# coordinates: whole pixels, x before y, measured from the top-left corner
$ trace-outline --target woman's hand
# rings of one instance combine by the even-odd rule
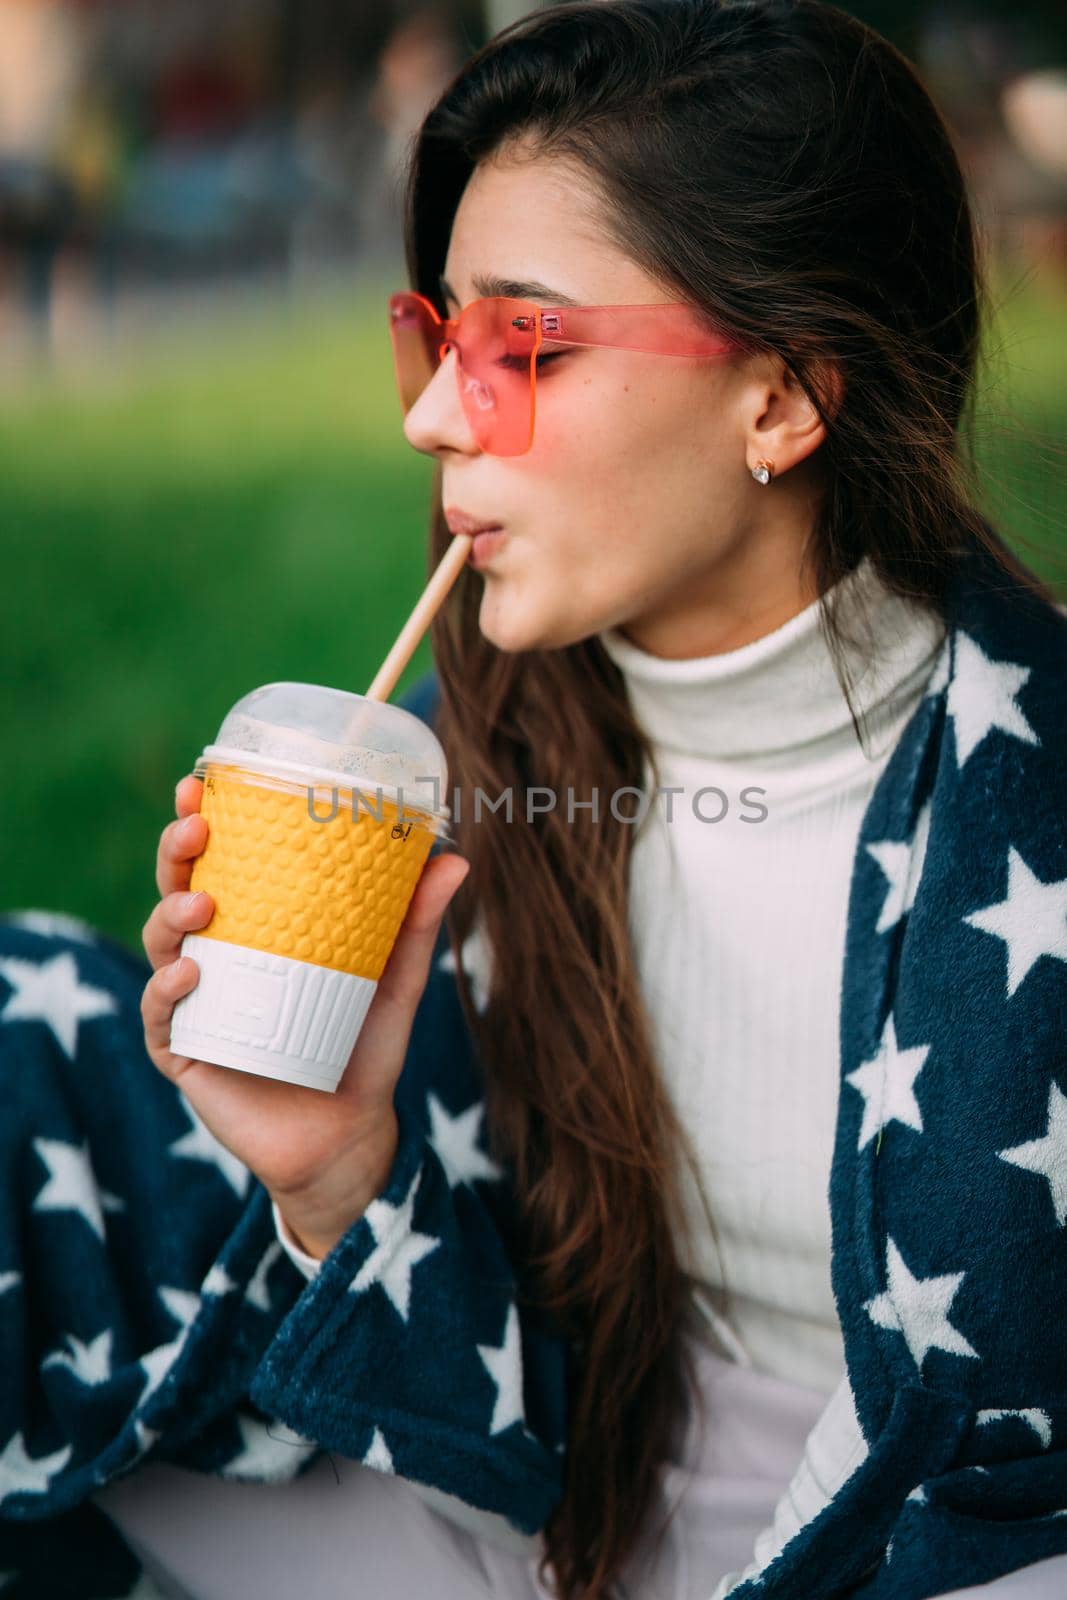
[[[156,879],[161,899],[143,927],[143,944],[154,972],[145,989],[141,1005],[147,1051],[155,1066],[176,1084],[212,1133],[256,1175],[274,1199],[295,1237],[311,1255],[323,1257],[386,1184],[399,1137],[392,1098],[404,1061],[415,1013],[428,979],[431,958],[443,913],[470,866],[463,858],[447,853],[427,862],[337,1091],[332,1094],[172,1054],[169,1029],[175,1004],[196,986],[200,970],[191,957],[179,957],[183,936],[207,926],[215,907],[207,893],[187,894],[193,861],[206,847],[208,824],[200,814],[203,782],[190,775],[177,784],[176,820],[163,829],[157,854]]]

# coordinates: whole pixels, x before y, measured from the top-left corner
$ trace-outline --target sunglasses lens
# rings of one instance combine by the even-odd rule
[[[483,299],[471,303],[463,314],[459,380],[466,414],[481,448],[503,456],[524,453],[531,441],[533,418],[533,390],[531,368],[536,336],[536,309],[508,299]]]
[[[536,307],[513,301],[486,299],[472,302],[461,315],[457,336],[451,343],[457,354],[457,377],[464,413],[481,450],[503,456],[523,453],[531,442],[534,406],[531,364],[535,341]],[[415,403],[439,366],[442,331],[421,299],[409,293],[392,296],[390,321],[399,392],[405,413]]]
[[[438,363],[435,349],[434,324],[421,301],[411,294],[394,294],[390,300],[390,327],[397,381],[402,407],[406,414],[430,381]]]

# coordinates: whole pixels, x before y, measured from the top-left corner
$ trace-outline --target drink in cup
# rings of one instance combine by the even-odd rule
[[[209,826],[206,848],[194,863],[190,888],[211,894],[216,909],[208,926],[183,938],[182,951],[198,962],[200,981],[174,1008],[170,1047],[176,1054],[333,1092],[341,1078],[435,838],[448,837],[447,775],[444,751],[421,719],[386,701],[310,684],[282,682],[263,686],[236,702],[194,769],[205,780],[201,810]]]

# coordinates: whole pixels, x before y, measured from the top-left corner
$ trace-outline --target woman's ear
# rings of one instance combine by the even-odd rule
[[[769,368],[765,368],[761,380],[754,393],[753,413],[747,444],[752,466],[760,458],[775,462],[775,475],[781,475],[807,458],[822,444],[826,436],[826,428],[818,408],[790,367],[781,358],[774,358]],[[819,402],[831,418],[839,407],[843,393],[843,379],[837,362],[821,362],[811,381]]]

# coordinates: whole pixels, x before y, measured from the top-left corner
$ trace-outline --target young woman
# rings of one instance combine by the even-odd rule
[[[52,1094],[27,1191],[34,1228],[60,1227],[61,1146],[92,1162],[95,1244],[78,1269],[100,1292],[47,1393],[3,1418],[0,1556],[47,1573],[33,1529],[62,1514],[69,1547],[102,1560],[100,1511],[166,1594],[248,1594],[504,1595],[916,1599],[947,1593],[1049,1600],[1067,1587],[1067,1400],[1062,1349],[1067,1091],[1060,1037],[1067,942],[1061,703],[1067,672],[1067,623],[974,508],[962,440],[981,326],[973,223],[948,135],[910,66],[877,35],[819,0],[605,0],[558,6],[507,30],[470,61],[425,120],[412,158],[408,245],[412,288],[390,306],[408,441],[436,461],[430,561],[454,533],[486,529],[433,639],[437,673],[406,702],[434,724],[449,756],[458,850],[431,859],[336,1097],[173,1056],[172,1007],[198,980],[179,944],[214,908],[184,890],[207,835],[192,777],[160,844],[142,1015],[153,1076],[129,1040],[135,965],[92,936],[6,927],[5,978],[76,960],[72,1037]],[[124,1349],[126,1389],[97,1337]]]

